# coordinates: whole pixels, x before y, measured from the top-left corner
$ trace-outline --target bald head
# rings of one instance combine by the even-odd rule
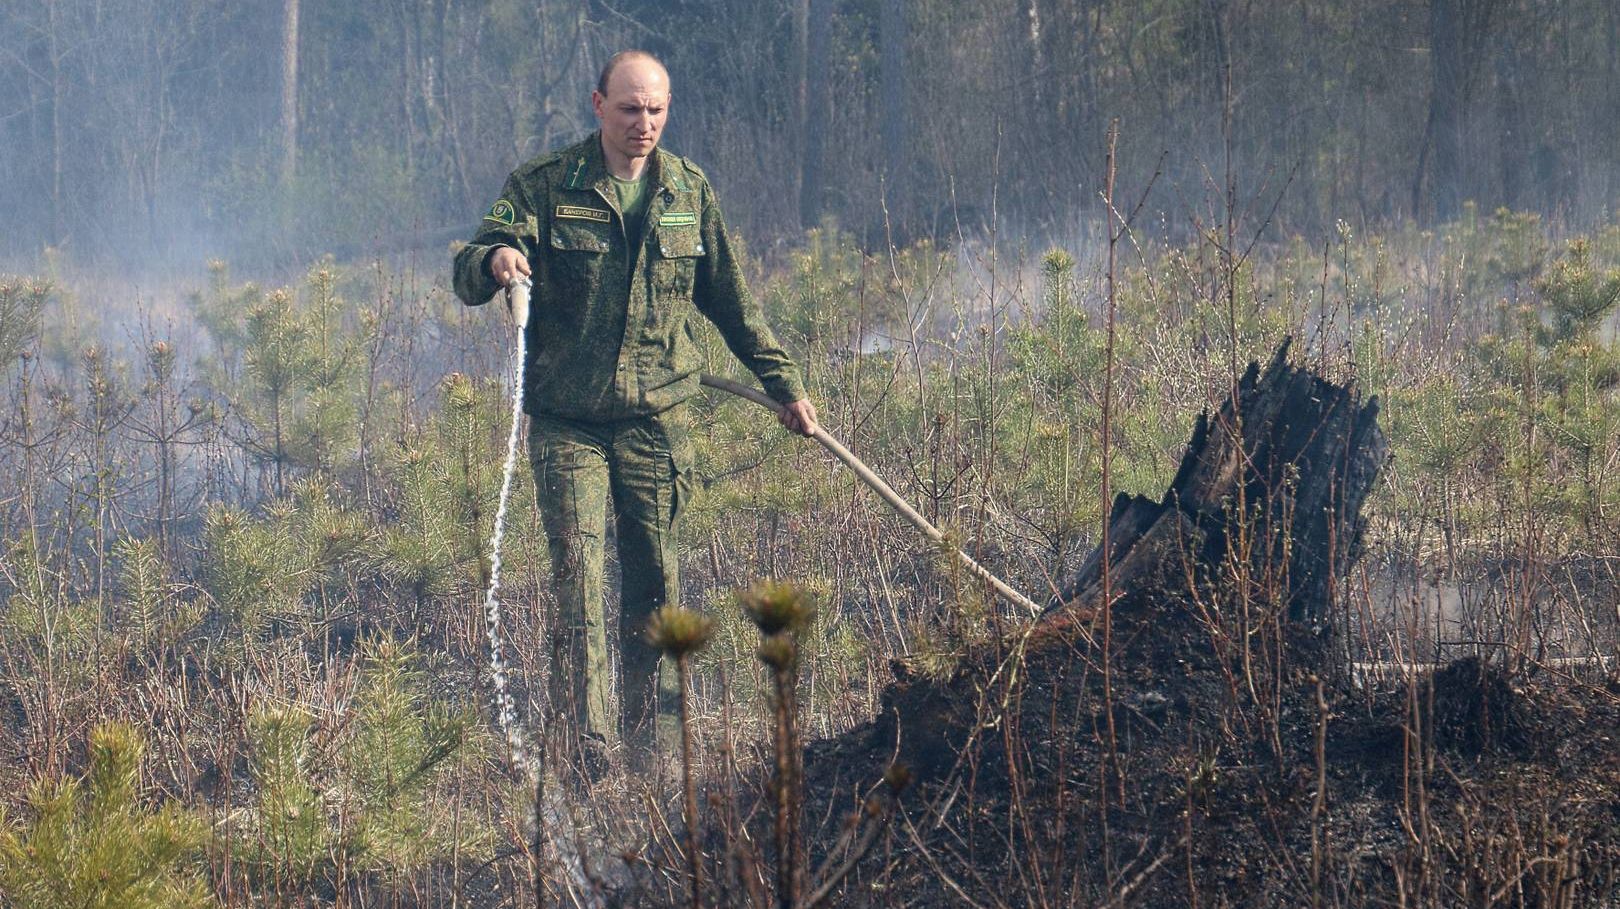
[[[609,94],[609,84],[614,74],[623,64],[630,63],[641,64],[640,69],[653,70],[662,77],[663,82],[667,89],[669,80],[667,71],[659,60],[649,52],[637,49],[629,49],[614,54],[605,64],[600,72],[596,90],[600,94],[605,95]]]
[[[660,62],[645,51],[626,51],[615,55],[603,69],[597,90],[592,93],[593,109],[601,127],[601,143],[609,169],[617,176],[628,179],[639,176],[643,165],[656,147],[667,117],[670,98],[669,76]]]

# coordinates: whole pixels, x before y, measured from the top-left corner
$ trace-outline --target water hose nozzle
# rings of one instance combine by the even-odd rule
[[[520,331],[525,328],[528,320],[530,305],[530,298],[533,284],[531,279],[527,277],[521,277],[506,286],[508,306],[517,327]]]

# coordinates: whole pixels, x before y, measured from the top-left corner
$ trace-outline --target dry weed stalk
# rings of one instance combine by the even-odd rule
[[[691,905],[693,909],[701,909],[703,883],[701,841],[695,784],[693,776],[693,732],[689,700],[690,696],[689,660],[692,654],[705,647],[715,631],[713,621],[695,611],[674,605],[667,605],[655,611],[647,630],[647,640],[675,662],[679,686],[679,721],[680,727],[683,798],[687,836],[687,855]]]
[[[758,650],[758,657],[770,670],[774,696],[772,702],[774,725],[773,751],[774,771],[771,783],[775,813],[774,826],[778,867],[776,900],[779,909],[796,909],[803,884],[803,850],[800,814],[802,794],[802,757],[798,743],[796,694],[799,653],[797,637],[810,623],[815,615],[802,590],[791,584],[769,582],[756,586],[742,594],[742,605],[749,619],[758,627],[763,638]]]

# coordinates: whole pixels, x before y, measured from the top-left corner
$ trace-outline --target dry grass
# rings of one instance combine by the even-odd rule
[[[1121,243],[1114,343],[1106,339],[1101,267],[1052,256],[1043,267],[988,245],[867,257],[823,233],[758,287],[806,367],[826,423],[968,553],[1043,600],[1097,541],[1103,456],[1099,402],[1110,395],[1108,471],[1113,490],[1154,494],[1165,486],[1198,405],[1219,402],[1232,358],[1260,355],[1286,332],[1308,340],[1301,357],[1380,396],[1397,457],[1370,507],[1369,553],[1356,577],[1342,578],[1322,697],[1291,674],[1289,634],[1257,582],[1212,589],[1169,651],[1134,656],[1153,627],[1114,626],[1108,651],[1059,636],[1041,645],[1044,676],[1014,649],[1019,622],[817,453],[731,401],[697,400],[700,496],[684,531],[686,602],[713,622],[708,645],[685,656],[691,793],[617,772],[589,783],[543,692],[552,661],[544,547],[534,515],[519,508],[507,544],[511,673],[548,770],[539,791],[506,769],[498,740],[470,718],[488,702],[479,594],[504,421],[500,319],[461,309],[411,271],[323,266],[282,294],[235,282],[220,267],[174,320],[137,314],[128,337],[91,338],[61,316],[65,303],[117,312],[117,286],[0,282],[0,342],[10,407],[0,435],[0,572],[5,598],[0,654],[6,824],[21,831],[39,816],[22,801],[34,783],[83,775],[91,729],[123,720],[142,736],[141,796],[201,819],[207,844],[192,859],[221,905],[546,906],[611,891],[643,904],[766,905],[778,896],[904,906],[920,893],[976,905],[1035,906],[1176,899],[1219,906],[1221,888],[1260,878],[1320,906],[1364,905],[1376,892],[1420,905],[1594,906],[1614,879],[1608,844],[1587,821],[1610,805],[1552,770],[1455,758],[1427,725],[1436,714],[1409,664],[1475,654],[1540,706],[1607,722],[1604,684],[1564,661],[1615,655],[1620,561],[1620,355],[1607,321],[1580,316],[1620,260],[1620,230],[1592,235],[1583,259],[1519,216],[1497,215],[1442,231],[1259,248],[1242,263],[1138,234]],[[931,734],[955,735],[943,771],[901,803],[881,781],[893,739],[846,760],[896,677],[961,695]],[[1402,716],[1378,779],[1356,780],[1350,731]],[[1379,661],[1395,665],[1405,694],[1341,684],[1332,667]],[[1156,701],[1177,658],[1206,676],[1197,709]],[[287,716],[283,794],[266,803],[267,716]],[[759,578],[794,578],[796,612],[783,618]],[[1259,849],[1241,868],[1201,844],[1217,834]],[[386,643],[410,653],[386,685],[366,655]],[[1542,679],[1567,675],[1573,694],[1544,693]],[[734,368],[707,334],[713,372]],[[1098,767],[1112,767],[1108,798],[1095,784]]]

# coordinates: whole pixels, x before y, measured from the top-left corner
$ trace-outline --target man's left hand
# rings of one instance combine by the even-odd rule
[[[779,420],[787,429],[805,436],[813,436],[819,429],[815,408],[808,399],[802,399],[785,405],[779,413]]]

